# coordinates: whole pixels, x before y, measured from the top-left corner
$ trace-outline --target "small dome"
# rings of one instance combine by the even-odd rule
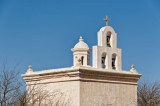
[[[79,42],[74,46],[74,49],[90,49],[88,45],[84,42],[83,38],[80,36]]]

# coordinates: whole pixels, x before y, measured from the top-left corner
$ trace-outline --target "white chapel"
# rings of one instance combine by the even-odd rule
[[[92,47],[92,49],[87,45],[82,37],[80,37],[78,42],[71,50],[73,53],[73,66],[66,68],[54,69],[38,71],[33,71],[30,66],[26,73],[22,77],[26,82],[26,86],[29,87],[35,84],[35,82],[37,86],[44,86],[44,88],[50,92],[57,89],[65,93],[67,99],[68,97],[72,103],[72,106],[137,106],[137,82],[140,78],[142,74],[138,74],[136,70],[134,65],[130,66],[133,67],[128,71],[122,70],[122,50],[119,48],[117,48],[117,34],[111,26],[108,26],[108,22],[109,20],[107,16],[105,20],[107,24],[99,30],[97,34],[97,38],[98,44]],[[90,64],[90,52],[92,50],[92,67]]]

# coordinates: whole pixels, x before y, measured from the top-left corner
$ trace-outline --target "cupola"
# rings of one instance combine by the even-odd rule
[[[71,49],[73,52],[73,65],[76,66],[86,66],[90,65],[90,53],[91,49],[89,47],[84,41],[82,37],[80,36],[79,42],[75,45],[73,49]]]

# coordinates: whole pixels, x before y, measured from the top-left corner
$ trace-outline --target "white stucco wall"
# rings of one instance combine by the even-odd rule
[[[137,106],[137,87],[136,85],[122,84],[110,83],[92,82],[80,82],[80,105],[83,106]]]

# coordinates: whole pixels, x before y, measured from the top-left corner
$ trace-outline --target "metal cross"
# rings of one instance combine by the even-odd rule
[[[106,26],[108,26],[108,21],[110,21],[110,18],[109,20],[107,15],[105,20],[104,18],[104,21],[106,21]]]

